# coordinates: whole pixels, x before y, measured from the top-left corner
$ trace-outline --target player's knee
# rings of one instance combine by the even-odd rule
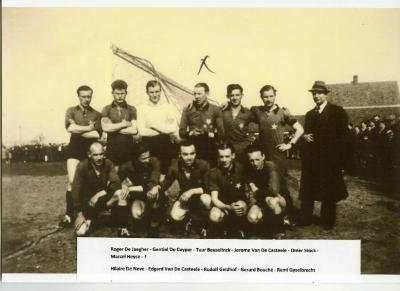
[[[284,211],[286,204],[286,203],[285,199],[281,196],[276,196],[278,197],[266,197],[265,201],[267,206],[275,215],[279,215]]]
[[[258,209],[256,209],[252,208],[248,213],[247,218],[249,222],[253,224],[257,224],[262,218],[262,212]]]
[[[143,218],[144,214],[144,209],[141,207],[137,205],[132,205],[131,212],[132,216],[135,220],[139,220]]]
[[[200,197],[200,199],[202,203],[207,209],[211,209],[212,203],[211,196],[208,194],[201,194]]]
[[[224,214],[220,209],[216,208],[212,208],[210,212],[210,216],[209,217],[211,221],[215,223],[219,223],[222,222],[223,218],[224,218]]]

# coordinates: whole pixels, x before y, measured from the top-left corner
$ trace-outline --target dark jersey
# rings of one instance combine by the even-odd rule
[[[204,106],[198,107],[193,103],[184,109],[182,113],[180,125],[179,134],[181,138],[189,138],[189,132],[195,129],[198,129],[206,135],[210,132],[216,133],[220,138],[224,137],[224,130],[220,108],[207,102]]]
[[[228,171],[220,168],[212,168],[209,173],[209,188],[210,192],[214,191],[218,191],[218,197],[223,203],[228,204],[241,200],[246,201],[245,188],[245,180],[243,168],[240,163],[234,163],[232,169]]]
[[[109,196],[113,195],[117,190],[121,188],[121,184],[112,162],[106,159],[103,164],[103,165],[98,168],[98,173],[96,173],[94,165],[88,160],[83,160],[78,164],[72,186],[73,207],[78,211],[85,207],[90,198],[97,193],[103,190],[105,190]]]
[[[224,127],[226,140],[232,143],[235,149],[235,152],[238,154],[242,153],[247,146],[251,143],[252,137],[249,128],[250,123],[255,121],[254,114],[248,109],[242,106],[236,117],[233,117],[231,107],[227,106],[226,108],[222,110],[222,116]]]
[[[259,170],[249,169],[246,173],[246,181],[248,184],[253,183],[259,189],[254,193],[254,198],[259,202],[264,199],[268,196],[277,196],[280,192],[280,184],[282,181],[280,174],[276,166],[273,162],[269,161],[265,161],[264,164],[263,169]]]
[[[118,174],[121,181],[124,181],[127,177],[131,183],[135,186],[142,186],[145,192],[149,191],[155,186],[159,184],[160,176],[160,164],[157,158],[151,156],[149,163],[145,166],[137,162],[129,161],[123,164],[119,167]]]
[[[88,108],[84,108],[79,105],[67,108],[65,119],[65,128],[67,129],[73,122],[77,125],[84,126],[88,126],[90,121],[94,122],[95,129],[101,136],[101,114],[90,106]],[[98,139],[86,138],[79,134],[72,133],[70,139],[69,146],[68,144],[67,158],[73,158],[81,160],[85,159],[87,157],[87,153],[90,145]]]
[[[109,132],[107,135],[107,156],[117,165],[130,160],[133,158],[134,150],[134,143],[133,139],[131,135],[122,134],[118,132]],[[126,103],[120,106],[113,102],[113,103],[104,107],[101,114],[103,118],[109,118],[112,123],[119,123],[124,120],[128,121],[137,120],[137,115],[136,108]]]
[[[184,169],[182,161],[177,159],[172,160],[172,161],[167,174],[162,184],[162,187],[164,191],[168,189],[176,179],[178,181],[180,188],[181,193],[185,192],[190,189],[202,187],[204,191],[207,191],[208,185],[208,179],[209,165],[206,161],[199,159],[195,159],[193,166],[189,169]],[[191,174],[188,177],[185,173],[185,170]]]

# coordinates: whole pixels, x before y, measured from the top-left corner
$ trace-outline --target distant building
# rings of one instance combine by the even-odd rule
[[[354,74],[353,79],[350,83],[336,84],[328,84],[327,86],[331,91],[328,98],[330,102],[344,107],[348,113],[350,121],[357,125],[361,120],[371,118],[373,115],[378,114],[384,117],[394,113],[399,117],[400,111],[400,95],[397,81],[367,82],[359,82],[358,76]]]

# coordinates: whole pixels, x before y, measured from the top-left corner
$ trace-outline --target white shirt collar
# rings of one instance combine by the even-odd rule
[[[319,113],[323,113],[322,112],[326,106],[327,105],[327,101],[325,99],[324,103],[322,103],[319,107]]]

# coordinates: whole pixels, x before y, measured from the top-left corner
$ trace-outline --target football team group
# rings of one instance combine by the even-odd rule
[[[226,91],[228,102],[219,107],[209,101],[209,86],[205,83],[199,83],[194,86],[192,103],[185,107],[179,117],[175,108],[161,96],[163,88],[159,81],[151,80],[146,84],[147,101],[136,107],[127,104],[128,84],[121,79],[111,83],[113,102],[105,106],[100,114],[90,106],[94,90],[85,84],[77,89],[79,104],[67,109],[64,125],[71,135],[67,156],[68,183],[66,195],[66,214],[60,224],[65,227],[73,225],[76,235],[81,236],[89,234],[101,213],[108,210],[111,214],[111,219],[121,237],[132,237],[135,233],[145,231],[149,237],[160,237],[160,224],[167,224],[169,231],[173,234],[196,231],[201,238],[242,238],[253,235],[268,238],[283,238],[286,228],[309,225],[316,222],[312,217],[314,201],[321,201],[321,217],[318,223],[326,229],[333,229],[336,219],[336,203],[348,196],[342,177],[345,138],[347,133],[347,116],[342,107],[327,103],[328,88],[323,81],[316,81],[310,90],[316,106],[306,114],[304,128],[288,110],[275,102],[277,91],[272,85],[263,86],[259,91],[262,104],[248,109],[242,105],[243,89],[239,84],[229,84]],[[286,152],[300,142],[302,143],[302,174],[299,195],[301,202],[300,212],[295,210],[288,184],[288,171]],[[289,129],[294,134],[288,135]]]

